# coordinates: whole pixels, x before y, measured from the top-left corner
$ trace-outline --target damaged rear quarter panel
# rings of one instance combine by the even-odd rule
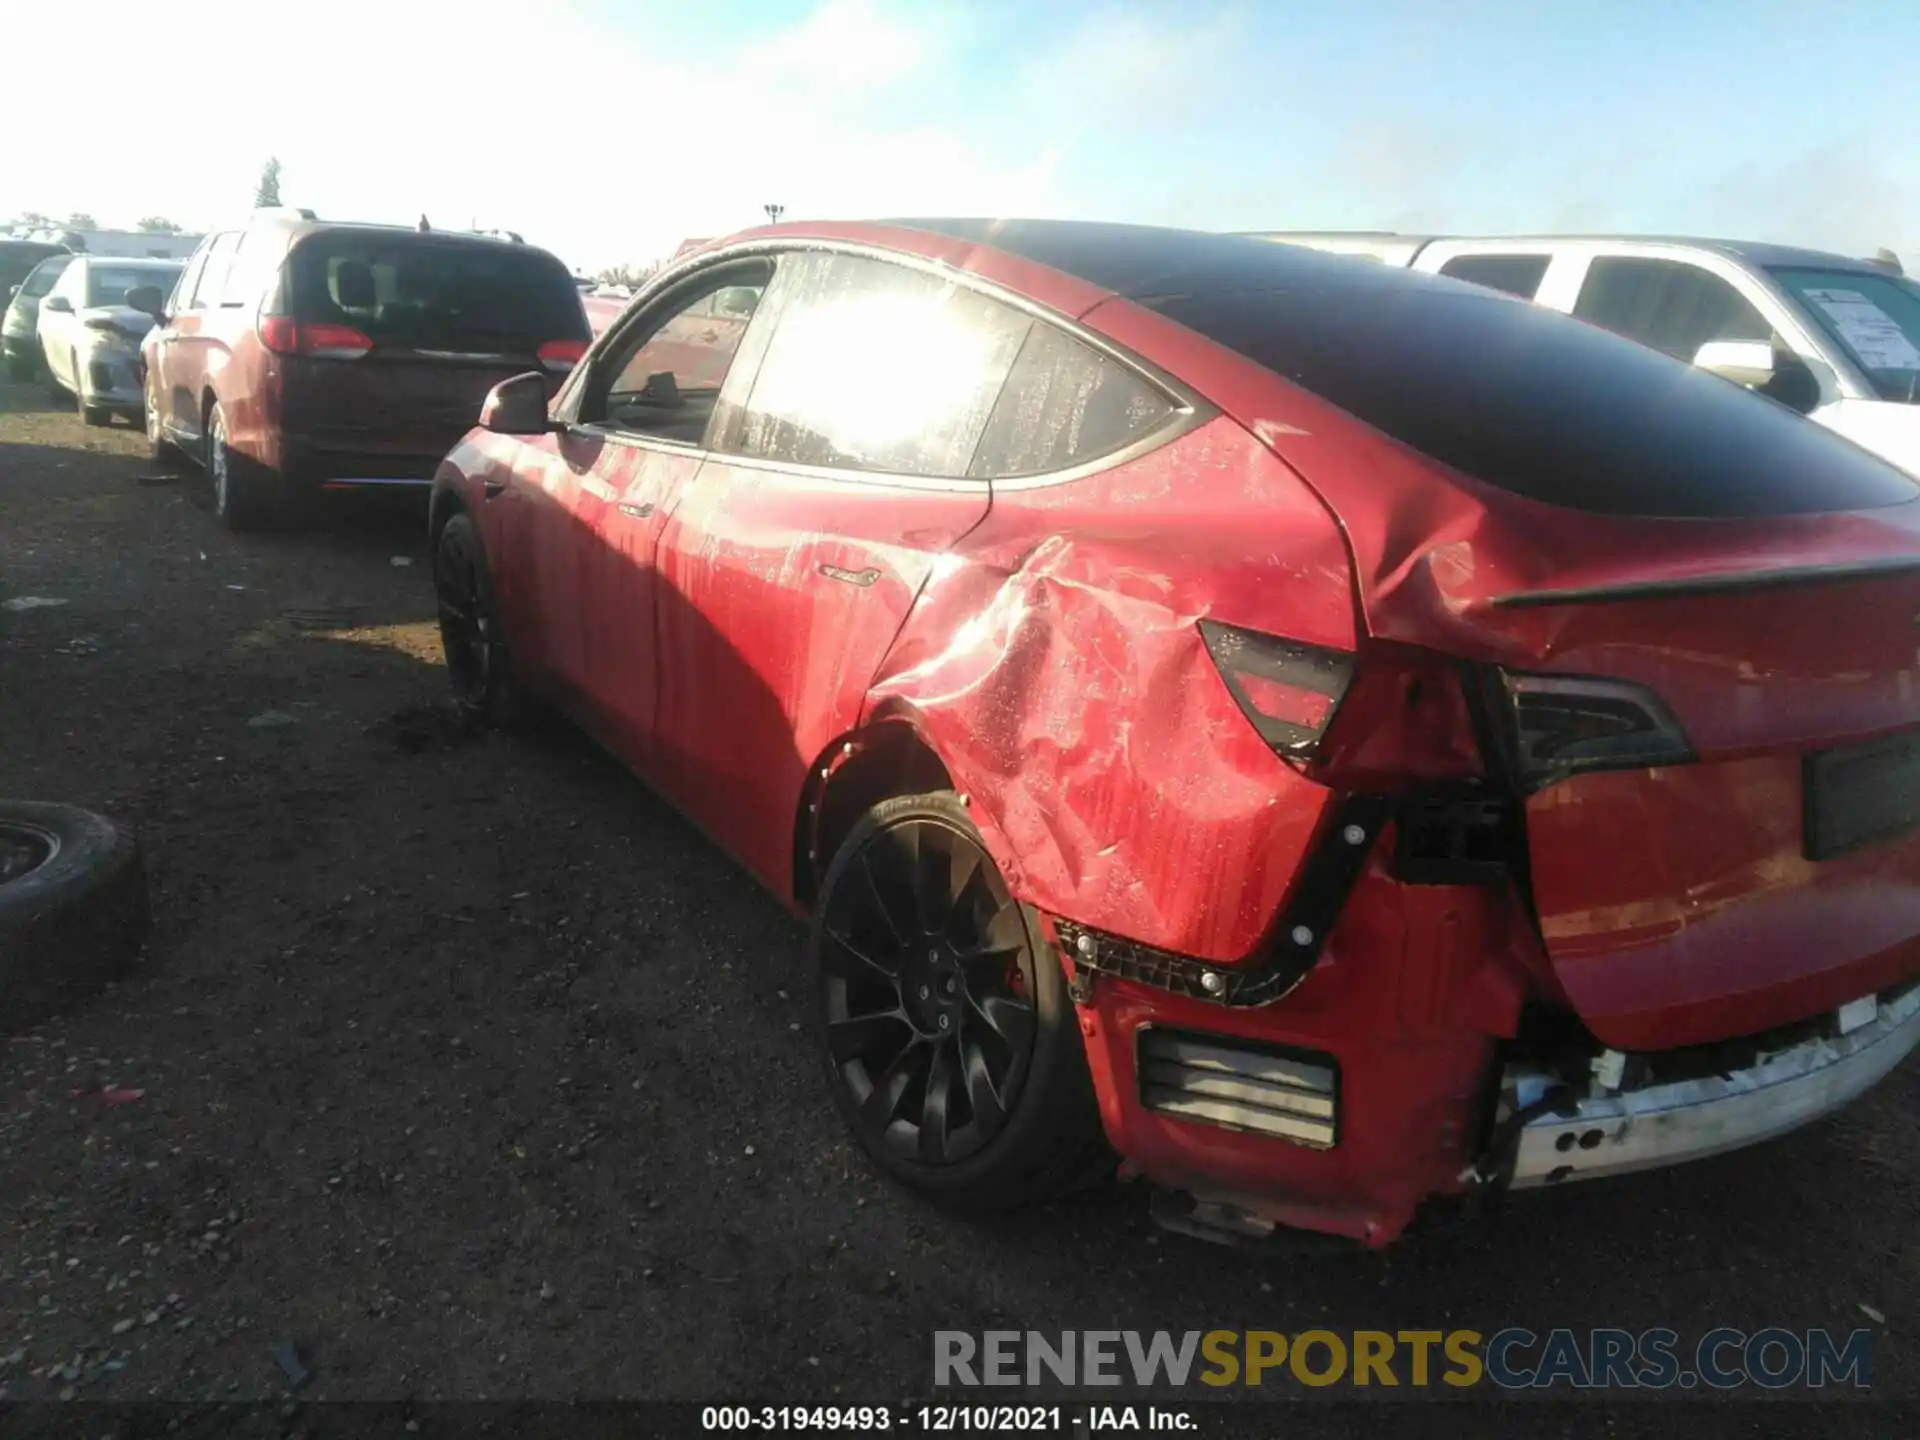
[[[991,512],[932,577],[872,690],[868,719],[908,718],[929,741],[977,808],[1015,892],[1042,910],[1165,949],[1214,960],[1239,960],[1254,950],[1275,913],[1331,796],[1275,757],[1235,706],[1196,629],[1203,617],[1348,651],[1356,640],[1346,547],[1324,508],[1260,443],[1222,417],[1141,458],[1076,481],[996,484]]]

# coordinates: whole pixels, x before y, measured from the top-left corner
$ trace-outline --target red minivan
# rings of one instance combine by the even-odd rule
[[[230,528],[244,529],[272,518],[321,488],[429,486],[440,458],[464,434],[486,393],[503,378],[533,370],[560,380],[584,351],[591,332],[571,274],[554,255],[518,242],[454,233],[318,221],[307,211],[258,213],[246,227],[210,234],[191,258],[170,300],[153,291],[144,296],[159,321],[143,345],[146,427],[157,459],[179,452],[203,466],[215,514]]]

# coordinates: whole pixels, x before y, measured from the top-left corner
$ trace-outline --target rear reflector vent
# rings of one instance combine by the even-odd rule
[[[1188,1121],[1266,1135],[1316,1149],[1333,1148],[1337,1139],[1337,1070],[1331,1057],[1251,1047],[1230,1037],[1148,1028],[1138,1032],[1138,1081],[1142,1106],[1150,1111]]]

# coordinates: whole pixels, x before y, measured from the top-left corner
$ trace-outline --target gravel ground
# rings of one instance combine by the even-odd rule
[[[876,1180],[839,1133],[803,1031],[797,929],[696,833],[580,740],[470,735],[446,719],[419,514],[352,506],[299,535],[235,538],[218,531],[182,484],[156,484],[137,431],[92,431],[20,387],[0,388],[0,598],[38,594],[66,604],[0,616],[0,793],[86,804],[134,821],[147,851],[157,923],[143,974],[68,1017],[0,1043],[0,1392],[17,1399],[279,1398],[275,1343],[298,1342],[317,1398],[640,1397],[896,1401],[926,1392],[936,1328],[1533,1328],[1871,1327],[1878,1396],[1916,1397],[1920,1314],[1920,1064],[1836,1121],[1758,1151],[1423,1225],[1387,1254],[1308,1252],[1264,1261],[1154,1231],[1137,1187],[988,1226],[953,1222]],[[1422,1431],[1457,1433],[1443,1407],[1396,1407]],[[122,1105],[72,1095],[104,1083],[145,1092]]]

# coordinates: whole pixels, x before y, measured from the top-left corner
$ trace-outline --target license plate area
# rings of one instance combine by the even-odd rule
[[[1803,842],[1806,858],[1817,861],[1833,858],[1869,844],[1908,833],[1920,825],[1920,731],[1907,731],[1878,740],[1809,754],[1803,762],[1804,800]]]

